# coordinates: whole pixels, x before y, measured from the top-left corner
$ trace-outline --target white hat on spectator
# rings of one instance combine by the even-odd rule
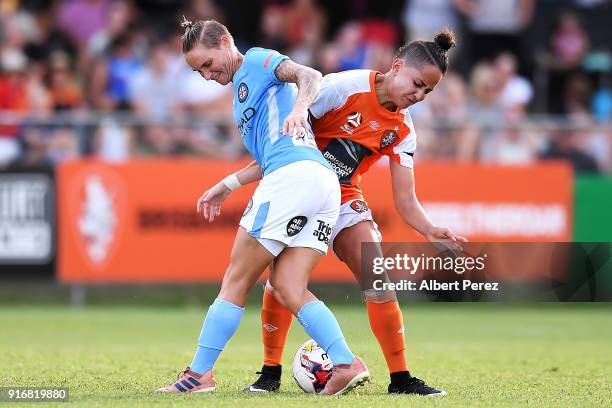
[[[27,64],[27,58],[21,51],[13,49],[10,49],[3,51],[0,57],[0,63],[1,67],[4,72],[12,72],[25,71]]]
[[[515,76],[508,81],[500,93],[499,100],[500,104],[505,108],[520,105],[525,105],[529,103],[533,96],[533,88],[529,81],[524,78],[517,76]]]

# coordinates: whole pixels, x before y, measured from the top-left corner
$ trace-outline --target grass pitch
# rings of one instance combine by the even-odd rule
[[[353,351],[364,358],[374,379],[371,383],[346,396],[330,397],[307,395],[297,388],[290,374],[290,362],[295,350],[307,338],[295,320],[284,357],[285,371],[281,392],[273,395],[246,395],[240,390],[255,379],[253,372],[260,368],[262,351],[258,307],[254,305],[248,309],[237,335],[231,340],[216,367],[217,390],[214,394],[194,395],[156,395],[153,390],[172,381],[180,370],[190,362],[205,311],[192,309],[92,308],[77,310],[62,307],[36,308],[0,307],[0,386],[64,386],[70,389],[70,405],[93,407],[174,406],[283,406],[302,407],[311,405],[363,407],[424,406],[466,407],[470,406],[612,406],[612,306],[608,304],[546,304],[512,306],[488,303],[472,304],[403,304],[410,370],[429,384],[447,390],[450,395],[436,399],[386,395],[388,376],[382,354],[370,330],[363,306],[333,307]],[[57,402],[34,405],[58,406]]]

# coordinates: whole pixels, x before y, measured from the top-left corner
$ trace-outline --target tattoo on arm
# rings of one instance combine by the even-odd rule
[[[296,103],[306,107],[309,107],[314,101],[318,95],[322,77],[321,73],[311,68],[301,65],[295,63],[290,60],[286,59],[279,64],[274,72],[279,81],[296,83],[298,88],[298,93]]]

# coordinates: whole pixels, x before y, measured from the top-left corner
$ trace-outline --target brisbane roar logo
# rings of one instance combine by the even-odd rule
[[[72,216],[71,223],[72,235],[81,257],[93,270],[102,271],[107,265],[118,245],[118,237],[125,224],[125,188],[119,176],[107,168],[92,166],[72,178],[68,203]]]
[[[350,206],[355,212],[359,213],[363,213],[369,210],[369,209],[366,202],[362,200],[355,200],[351,202]]]
[[[394,144],[399,138],[399,137],[395,130],[385,130],[383,134],[380,141],[380,149],[383,149]]]

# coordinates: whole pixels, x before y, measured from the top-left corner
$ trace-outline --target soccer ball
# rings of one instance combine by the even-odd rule
[[[293,361],[292,368],[292,374],[298,386],[306,393],[318,393],[324,388],[332,373],[333,363],[327,354],[314,340],[310,339],[298,348]]]

